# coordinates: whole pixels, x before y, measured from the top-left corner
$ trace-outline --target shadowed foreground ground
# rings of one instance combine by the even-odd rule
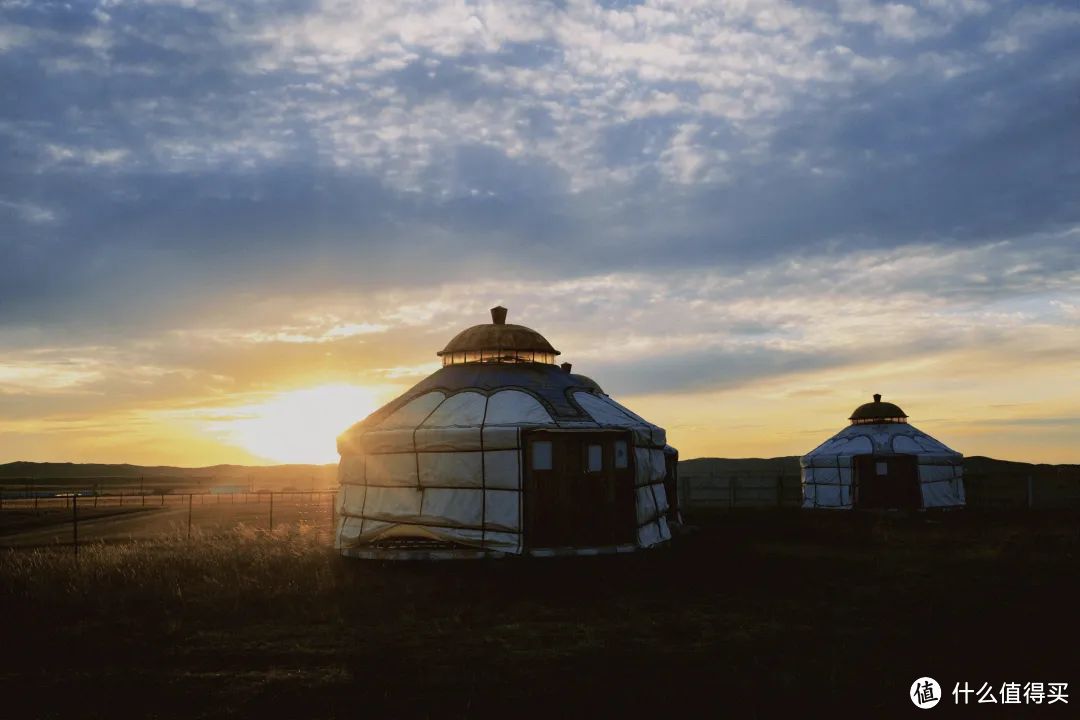
[[[0,608],[4,624],[0,685],[7,717],[324,717],[630,714],[657,718],[708,712],[747,717],[784,709],[808,711],[837,706],[888,716],[918,713],[905,696],[915,677],[933,675],[949,693],[955,682],[1065,681],[1076,694],[1069,706],[1037,707],[1039,717],[1070,715],[1080,700],[1075,648],[1080,635],[1077,514],[992,516],[959,513],[936,518],[792,513],[727,514],[664,551],[621,557],[401,566],[339,560],[306,532],[270,536],[243,530],[226,539],[162,541],[84,548],[79,567],[61,550],[0,552]]]

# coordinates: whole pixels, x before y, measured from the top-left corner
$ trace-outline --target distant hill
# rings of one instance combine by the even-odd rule
[[[706,475],[710,474],[725,475],[745,473],[750,474],[764,474],[791,475],[799,473],[798,456],[786,456],[774,458],[744,458],[738,459],[716,458],[700,458],[679,461],[679,473],[686,475]]]
[[[0,465],[0,482],[7,484],[89,484],[130,486],[142,482],[148,487],[207,487],[223,485],[243,485],[259,489],[281,489],[288,487],[299,489],[322,489],[336,485],[336,465],[293,464],[268,466],[219,465],[195,468],[168,466],[144,466],[124,464],[43,463],[19,461]]]
[[[965,473],[980,474],[1024,473],[1029,472],[1042,473],[1048,470],[1055,470],[1066,471],[1074,473],[1080,470],[1080,464],[1059,464],[1033,463],[999,460],[983,456],[971,456],[964,459]]]

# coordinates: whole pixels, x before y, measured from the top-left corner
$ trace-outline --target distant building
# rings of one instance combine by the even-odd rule
[[[908,423],[906,414],[895,404],[881,401],[881,394],[874,394],[874,402],[859,406],[851,415],[849,426],[800,459],[803,491],[803,508],[857,509],[884,508],[910,509],[960,507],[965,505],[963,478],[963,456]]]
[[[653,546],[669,539],[669,492],[673,492],[676,452],[665,444],[665,432],[609,398],[593,380],[571,372],[570,364],[554,365],[558,353],[543,336],[530,328],[505,323],[506,308],[492,308],[492,322],[463,330],[439,353],[444,367],[338,437],[340,492],[335,546],[346,556],[388,558],[427,557],[471,557],[512,554],[555,555],[626,551]]]

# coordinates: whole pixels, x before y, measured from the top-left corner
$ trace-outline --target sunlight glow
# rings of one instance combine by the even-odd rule
[[[372,389],[346,384],[336,384],[283,392],[262,403],[236,408],[232,417],[219,426],[228,441],[260,457],[279,463],[331,463],[337,461],[336,439],[339,434],[375,410],[379,403]]]

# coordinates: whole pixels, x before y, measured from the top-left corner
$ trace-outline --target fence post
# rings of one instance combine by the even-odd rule
[[[192,494],[189,493],[189,505],[188,520],[187,537],[189,540],[191,536],[192,524]]]
[[[272,492],[270,493],[269,508],[269,528],[272,533],[273,530],[273,520],[274,498],[274,493]]]
[[[79,552],[78,529],[78,514],[77,505],[78,495],[73,493],[72,500],[72,512],[73,534],[74,553],[77,561],[78,561]]]

